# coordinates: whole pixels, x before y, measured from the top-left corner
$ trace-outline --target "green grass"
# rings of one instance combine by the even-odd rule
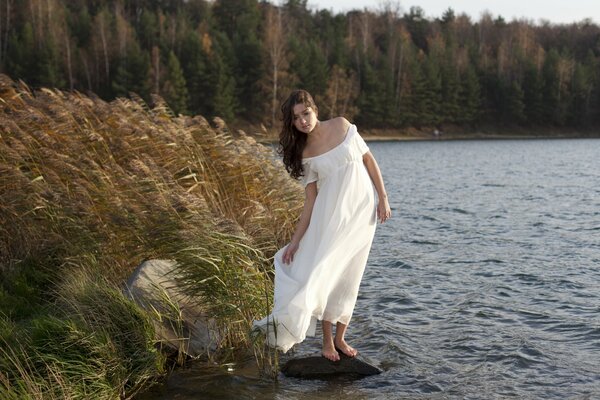
[[[239,354],[255,353],[261,368],[272,369],[277,359],[249,336],[251,322],[267,314],[272,293],[272,256],[289,238],[302,203],[302,191],[268,150],[240,131],[234,136],[225,129],[214,129],[201,117],[175,117],[158,96],[152,109],[138,100],[118,99],[110,103],[83,95],[44,89],[34,92],[0,74],[0,366],[0,398],[128,398],[164,374],[166,361],[149,321],[162,318],[158,313],[144,311],[121,294],[124,281],[141,262],[148,259],[176,259],[181,287],[216,320],[221,340],[212,361],[228,362]],[[166,300],[165,309],[178,307]]]

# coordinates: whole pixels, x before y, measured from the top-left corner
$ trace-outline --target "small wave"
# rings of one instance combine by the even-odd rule
[[[449,208],[448,210],[452,212],[453,212],[461,214],[468,215],[472,214],[472,213],[466,210],[459,208]]]
[[[439,220],[437,218],[425,215],[421,215],[420,218],[421,219],[429,221],[433,221],[438,222]]]
[[[537,276],[529,274],[523,273],[518,273],[513,275],[511,275],[521,281],[525,282],[527,284],[535,284],[540,285],[544,284],[544,281]]]
[[[489,183],[485,183],[480,186],[485,187],[506,187],[506,185],[504,184]]]
[[[427,245],[440,245],[440,243],[436,242],[426,241],[416,240],[412,240],[408,243],[418,244]]]
[[[400,260],[396,260],[389,264],[389,266],[395,268],[408,269],[412,269],[413,267],[413,266],[407,263]]]

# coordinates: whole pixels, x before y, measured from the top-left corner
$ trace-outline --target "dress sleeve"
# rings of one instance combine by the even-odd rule
[[[309,183],[314,182],[318,180],[318,176],[316,172],[310,166],[310,162],[305,162],[307,163],[303,163],[304,174],[301,178],[301,180],[303,187],[306,187]]]
[[[362,155],[369,151],[369,148],[364,140],[358,132],[357,130],[356,133],[356,139],[358,147]]]

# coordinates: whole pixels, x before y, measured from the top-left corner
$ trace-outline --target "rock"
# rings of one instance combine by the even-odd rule
[[[218,342],[218,337],[215,322],[207,316],[197,300],[185,295],[178,289],[174,271],[177,262],[171,260],[148,260],[139,265],[128,280],[125,294],[154,316],[153,321],[157,336],[163,345],[193,357],[199,357],[215,350]]]
[[[379,374],[382,370],[366,361],[360,354],[355,357],[349,357],[340,352],[340,360],[336,362],[331,361],[319,354],[311,356],[289,360],[281,369],[282,373],[288,377],[292,377],[308,379],[327,379],[332,377],[344,375],[358,378],[361,377]]]

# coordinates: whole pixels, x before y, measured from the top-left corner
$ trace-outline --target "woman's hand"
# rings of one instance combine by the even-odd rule
[[[380,222],[383,223],[388,219],[391,217],[391,211],[387,197],[383,197],[385,198],[379,200],[377,208],[377,215]]]
[[[293,261],[294,257],[295,254],[299,247],[298,243],[291,241],[286,247],[283,254],[283,261],[285,264],[289,264]]]

